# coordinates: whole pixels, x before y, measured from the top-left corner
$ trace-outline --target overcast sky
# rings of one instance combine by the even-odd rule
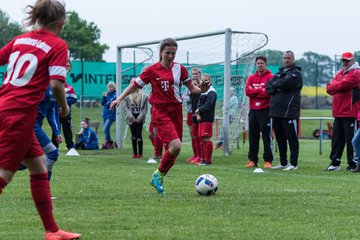
[[[235,31],[250,31],[267,33],[269,42],[265,49],[288,50],[293,50],[297,56],[306,51],[311,51],[332,56],[347,51],[355,51],[360,50],[360,0],[339,1],[331,0],[237,0],[185,0],[177,1],[155,0],[103,0],[99,1],[87,0],[65,0],[67,10],[75,10],[82,19],[95,23],[102,32],[100,41],[110,46],[110,50],[105,53],[105,60],[114,62],[116,55],[116,46],[125,44],[159,40],[168,37],[179,37],[223,30],[230,28]],[[0,0],[0,9],[8,13],[11,19],[20,22],[25,18],[24,7],[29,4],[33,4],[36,0]]]

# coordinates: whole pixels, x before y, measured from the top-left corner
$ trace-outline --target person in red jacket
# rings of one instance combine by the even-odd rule
[[[265,90],[265,85],[274,76],[267,68],[266,70],[267,60],[265,56],[258,56],[255,60],[257,71],[248,78],[245,89],[245,93],[249,98],[249,105],[250,109],[249,114],[249,150],[248,155],[249,163],[245,166],[248,168],[257,167],[258,161],[259,144],[260,134],[262,135],[264,150],[263,158],[265,163],[264,168],[271,168],[273,159],[273,156],[271,146],[270,124],[269,111],[270,95]]]
[[[360,77],[360,68],[359,63],[355,62],[353,53],[349,52],[342,53],[341,59],[343,67],[326,86],[327,93],[333,96],[332,114],[335,119],[333,126],[333,135],[331,139],[331,149],[330,158],[331,162],[329,167],[325,170],[332,171],[336,171],[340,170],[341,158],[346,143],[347,157],[347,164],[348,162],[347,170],[350,170],[356,167],[356,163],[353,159],[353,153],[352,138],[354,137],[354,133],[357,114],[357,110],[359,106],[359,102],[353,104],[353,89],[359,87]]]

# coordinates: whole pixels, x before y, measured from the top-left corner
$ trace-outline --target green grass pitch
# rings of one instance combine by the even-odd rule
[[[328,157],[330,142],[325,140],[323,156],[318,154],[318,140],[301,140],[299,166],[297,171],[268,170],[260,174],[244,167],[247,162],[247,143],[228,157],[224,157],[219,149],[214,152],[214,164],[207,166],[190,165],[185,161],[191,152],[190,145],[184,145],[182,152],[173,168],[165,178],[165,196],[161,197],[149,185],[150,176],[157,166],[146,163],[147,158],[132,160],[130,145],[123,149],[91,151],[80,151],[81,157],[67,157],[63,149],[59,160],[55,166],[51,185],[53,195],[58,198],[53,201],[54,213],[58,223],[63,229],[82,233],[84,239],[272,239],[358,239],[359,206],[360,192],[357,186],[360,182],[359,174],[344,171],[334,172],[323,171],[329,162]],[[30,196],[28,172],[24,171],[16,174],[14,179],[1,195],[0,224],[0,239],[43,239],[43,229]],[[203,173],[212,173],[219,181],[219,190],[213,197],[200,196],[196,193],[194,185],[196,178]],[[150,142],[146,141],[144,156],[151,156]]]

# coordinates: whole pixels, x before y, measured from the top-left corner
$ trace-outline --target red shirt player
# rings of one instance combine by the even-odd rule
[[[133,84],[128,86],[124,91],[116,100],[112,102],[111,107],[117,107],[123,99],[137,88],[141,88],[150,83],[152,87],[152,105],[159,137],[163,143],[169,145],[163,156],[158,169],[153,173],[153,177],[150,182],[152,186],[156,189],[159,194],[164,194],[163,178],[174,164],[176,158],[180,152],[181,146],[183,123],[182,108],[181,85],[183,84],[193,93],[200,94],[202,90],[192,84],[185,67],[178,63],[174,62],[177,49],[177,43],[173,38],[168,38],[161,41],[160,46],[160,61],[149,67],[143,72],[140,75]]]
[[[66,73],[67,53],[67,44],[58,37],[64,25],[66,14],[65,8],[60,2],[53,0],[47,1],[39,0],[32,6],[28,6],[28,24],[33,25],[37,24],[40,28],[15,38],[0,50],[0,65],[8,64],[7,71],[0,90],[0,193],[12,179],[22,161],[28,167],[30,174],[30,186],[33,199],[45,229],[45,239],[77,239],[82,235],[65,232],[59,229],[53,216],[50,189],[45,161],[45,157],[41,147],[36,138],[33,129],[39,102],[43,99],[45,91],[49,84],[61,108],[61,116],[68,116],[69,108],[66,102],[64,86]]]

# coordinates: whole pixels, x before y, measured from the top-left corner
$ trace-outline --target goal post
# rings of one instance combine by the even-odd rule
[[[175,60],[185,66],[189,71],[194,67],[200,68],[203,73],[209,73],[212,77],[213,83],[218,95],[218,99],[216,107],[216,122],[214,126],[215,139],[223,137],[223,152],[226,156],[230,153],[231,143],[238,141],[240,133],[247,129],[247,116],[248,102],[244,93],[244,89],[247,77],[253,71],[254,65],[255,52],[265,46],[268,42],[268,38],[266,34],[258,32],[248,32],[234,31],[229,28],[224,31],[215,32],[182,37],[175,38],[178,44],[178,48]],[[117,91],[118,96],[129,83],[132,77],[136,77],[147,67],[159,61],[159,44],[161,40],[123,45],[117,47],[116,71]],[[123,146],[125,123],[123,111],[120,106],[117,110],[116,129],[116,140],[119,146]],[[230,109],[229,105],[230,97],[230,88],[234,88],[239,101],[232,123],[230,125]],[[184,124],[183,142],[191,141],[186,124]],[[151,90],[151,86],[146,85],[143,90],[148,94]],[[150,114],[148,114],[147,123],[150,118]]]

